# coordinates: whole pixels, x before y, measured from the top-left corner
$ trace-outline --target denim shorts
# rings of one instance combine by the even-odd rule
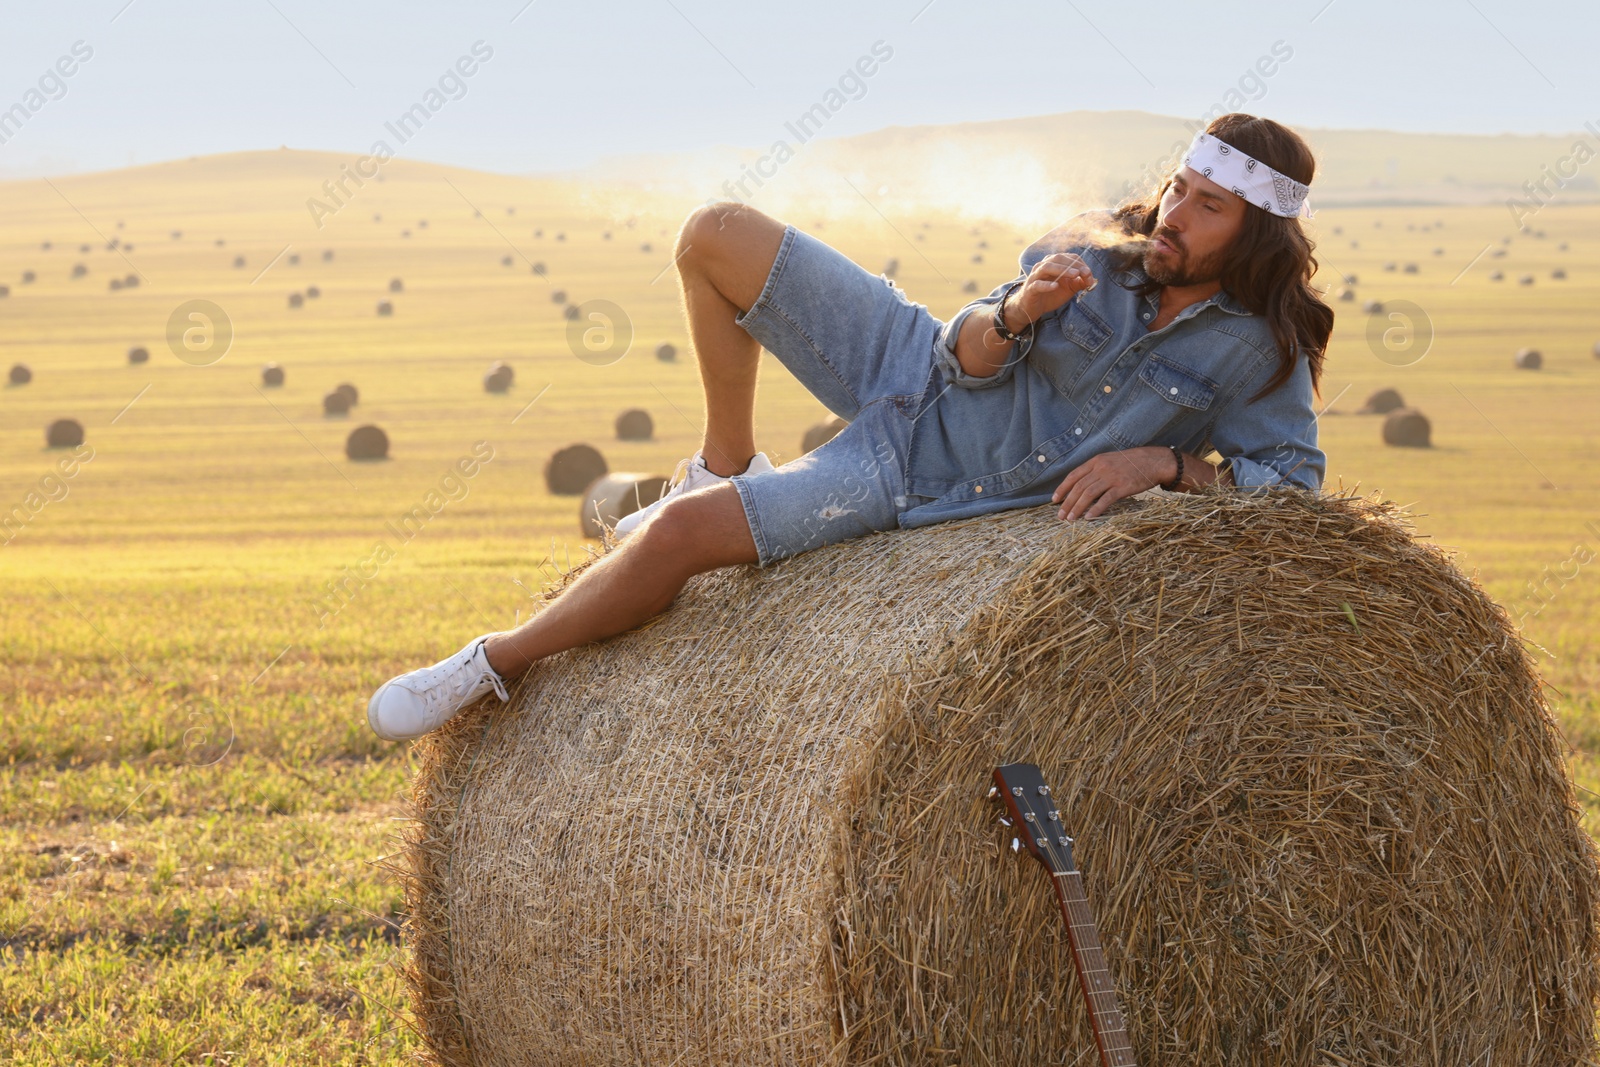
[[[757,303],[734,320],[791,371],[827,408],[851,424],[826,444],[769,472],[733,476],[757,549],[759,567],[825,545],[897,527],[900,513],[931,498],[907,496],[905,477],[912,428],[935,375],[934,345],[943,324],[885,277],[869,273],[829,245],[789,225]]]

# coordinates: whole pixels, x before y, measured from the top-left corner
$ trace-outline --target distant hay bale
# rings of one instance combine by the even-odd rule
[[[977,281],[972,279],[968,279],[961,285],[961,291],[966,294],[974,294],[980,291]]]
[[[358,388],[349,382],[341,382],[335,386],[335,391],[345,396],[349,407],[354,407],[358,405],[360,400],[360,394]]]
[[[646,253],[651,253],[653,249],[651,242],[645,242],[641,244],[641,252]],[[557,240],[562,239],[559,234]]]
[[[243,269],[246,265],[246,258],[242,255],[234,257],[233,265],[235,269]]]
[[[357,427],[347,436],[346,447],[347,458],[354,461],[365,461],[380,460],[388,458],[389,440],[385,431],[375,425],[368,424]]]
[[[1557,268],[1551,271],[1551,278],[1554,280],[1565,280],[1567,277],[1567,272],[1562,268]]]
[[[617,472],[602,476],[585,488],[579,511],[581,535],[588,538],[600,538],[606,528],[613,527],[619,519],[655,502],[665,493],[669,480],[665,476],[630,472]]]
[[[645,441],[653,438],[653,419],[647,411],[635,408],[626,410],[619,414],[615,421],[615,432],[618,439],[626,441]]]
[[[532,262],[531,269],[531,273],[540,277],[544,277],[548,274],[545,264],[541,261]]]
[[[333,249],[328,249],[323,251],[322,256],[322,261],[327,262],[331,262],[334,258],[335,254]]]
[[[549,492],[556,495],[579,495],[597,479],[608,473],[608,466],[602,454],[592,446],[580,442],[557,450],[546,463],[544,475]]]
[[[565,304],[567,300],[567,295],[564,290],[556,289],[550,294],[552,302],[558,304]]]
[[[1139,1064],[1559,1065],[1594,1060],[1600,878],[1542,681],[1511,617],[1389,501],[1215,489],[1126,500],[1101,520],[1062,523],[1048,506],[846,541],[765,568],[732,567],[693,577],[667,613],[636,630],[544,660],[516,688],[509,706],[489,698],[419,742],[402,858],[411,1002],[427,1051],[442,1065],[1005,1065],[1098,1063],[1062,921],[1043,870],[1014,856],[987,791],[993,766],[1022,759],[1042,766],[1075,849]]]
[[[318,299],[321,295],[321,289],[317,286],[313,285],[308,287],[305,291],[305,297],[308,299]]]
[[[342,392],[335,390],[325,395],[323,399],[324,416],[335,417],[347,415],[351,406],[348,396]]]
[[[76,419],[64,418],[51,422],[46,430],[47,448],[74,448],[83,444],[85,437],[84,428]]]
[[[655,354],[658,361],[665,362],[672,362],[676,361],[677,355],[677,348],[672,344],[667,342],[663,342],[656,347]]]
[[[1356,298],[1356,292],[1352,289],[1347,288],[1339,290],[1338,299],[1345,302],[1353,302]]]
[[[8,381],[11,385],[18,386],[30,383],[33,377],[31,369],[25,364],[17,363],[10,368]]]
[[[403,292],[404,288],[403,279],[396,277],[389,282],[388,290],[392,293],[398,293]]]
[[[108,287],[109,291],[120,291],[123,287],[123,281],[119,278],[113,278],[109,280]]]
[[[1493,271],[1488,275],[1488,279],[1494,282],[1503,281],[1505,276],[1503,271],[1498,269]]]
[[[485,390],[491,393],[502,393],[507,392],[514,382],[514,371],[508,364],[496,361],[485,375],[483,380]]]
[[[567,304],[563,310],[563,315],[564,319],[569,321],[576,320],[580,317],[580,308],[575,304]]]
[[[144,347],[140,346],[136,346],[129,349],[127,356],[128,362],[132,365],[138,365],[147,363],[150,358],[149,351]]]
[[[900,264],[898,258],[890,258],[885,264],[882,271],[882,275],[891,279],[896,277],[900,269]]]
[[[1387,446],[1431,448],[1431,425],[1428,419],[1420,412],[1413,409],[1401,409],[1388,414],[1382,426],[1382,440]]]
[[[1596,342],[1592,347],[1591,351],[1594,358],[1600,359],[1600,342]]]
[[[300,262],[300,256],[297,254],[290,254],[287,258],[287,264],[291,266],[297,266]]]
[[[1344,275],[1344,280],[1347,285],[1354,286],[1359,284],[1359,280],[1358,275],[1352,273]]]
[[[1391,261],[1385,263],[1382,268],[1384,272],[1395,272],[1398,268],[1398,263]]]
[[[1517,351],[1514,356],[1514,364],[1518,369],[1537,370],[1542,368],[1542,354],[1539,350],[1525,347]]]
[[[88,268],[85,264],[79,263],[72,268],[71,277],[75,279],[85,276],[88,272]]]
[[[275,362],[269,362],[263,368],[261,373],[262,383],[264,387],[280,387],[284,385],[285,379],[285,369],[279,364]]]
[[[379,302],[376,307],[376,312],[379,317],[388,317],[393,315],[393,306],[390,301],[384,300]]]
[[[6,285],[0,284],[0,298],[10,297],[10,288]]]
[[[1530,286],[1535,284],[1535,277],[1531,274],[1523,274],[1518,279],[1519,284],[1526,286]]]
[[[970,257],[970,261],[974,264],[980,264],[985,261],[982,253],[975,253]]]
[[[824,445],[850,424],[847,421],[836,416],[810,426],[804,433],[801,444],[802,455],[808,453]]]
[[[288,298],[288,307],[291,309],[299,309],[303,307],[304,302],[304,298],[303,294],[296,292],[290,294]]]
[[[1374,314],[1381,314],[1384,310],[1384,306],[1382,302],[1375,300],[1367,300],[1361,305],[1363,313]]]
[[[1411,274],[1415,274],[1419,273],[1419,266],[1415,263],[1406,263],[1403,268],[1403,273]]]
[[[21,273],[21,280],[22,284],[31,284],[35,282],[37,277],[36,272],[31,270],[27,270]]]
[[[1392,388],[1384,388],[1371,393],[1362,408],[1357,412],[1364,414],[1386,414],[1405,407],[1404,401],[1398,391]]]
[[[514,258],[510,255],[506,255],[502,257],[501,262],[503,266],[508,268],[514,265]]]

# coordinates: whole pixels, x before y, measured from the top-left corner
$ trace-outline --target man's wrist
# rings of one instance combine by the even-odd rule
[[[1032,320],[1027,318],[1020,305],[1020,288],[1006,293],[1001,302],[1001,315],[1006,327],[1011,333],[1019,335],[1032,326]],[[1017,299],[1013,300],[1014,295]]]

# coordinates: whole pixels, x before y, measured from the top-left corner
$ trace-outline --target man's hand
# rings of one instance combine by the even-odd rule
[[[1147,446],[1097,455],[1072,470],[1054,492],[1052,501],[1061,505],[1058,517],[1063,519],[1096,518],[1117,501],[1171,481],[1175,474],[1176,464],[1171,451],[1163,446]]]
[[[1097,283],[1087,263],[1080,257],[1071,253],[1055,253],[1039,261],[1029,273],[1022,286],[1012,298],[1012,305],[1029,322],[1034,322],[1056,310],[1072,299],[1078,292],[1094,288]]]

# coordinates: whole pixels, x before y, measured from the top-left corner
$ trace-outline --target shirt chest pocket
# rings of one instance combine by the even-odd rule
[[[1041,346],[1029,355],[1029,361],[1049,379],[1059,393],[1067,395],[1111,339],[1114,330],[1088,306],[1075,301],[1066,305],[1056,317],[1056,327],[1065,344],[1059,341]]]
[[[1151,443],[1182,443],[1168,438],[1186,439],[1206,423],[1219,386],[1201,372],[1175,359],[1153,352],[1143,362],[1138,373],[1139,388],[1132,389],[1113,420],[1108,432],[1121,448],[1139,447]]]

